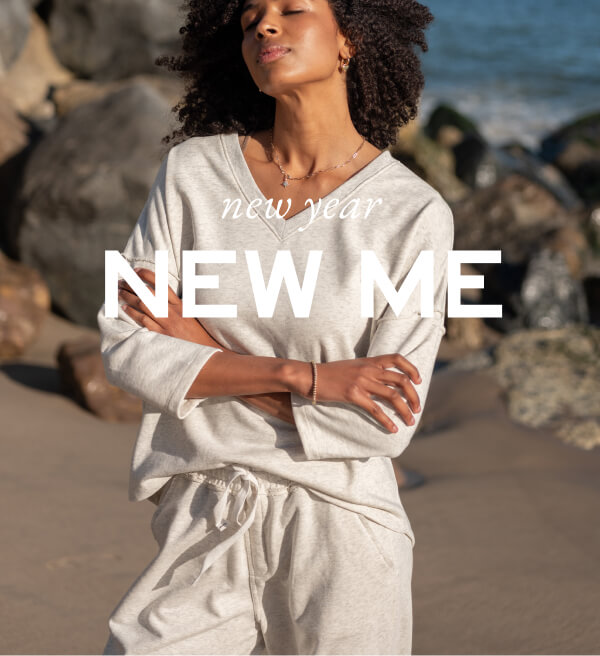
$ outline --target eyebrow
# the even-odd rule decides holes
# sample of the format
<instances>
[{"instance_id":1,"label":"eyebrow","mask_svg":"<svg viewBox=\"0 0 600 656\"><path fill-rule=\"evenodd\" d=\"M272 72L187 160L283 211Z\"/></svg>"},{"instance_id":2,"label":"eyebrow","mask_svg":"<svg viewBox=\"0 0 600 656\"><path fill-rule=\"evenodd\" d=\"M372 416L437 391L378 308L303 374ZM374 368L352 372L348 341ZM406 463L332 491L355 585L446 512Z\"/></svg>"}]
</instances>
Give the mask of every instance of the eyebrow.
<instances>
[{"instance_id":1,"label":"eyebrow","mask_svg":"<svg viewBox=\"0 0 600 656\"><path fill-rule=\"evenodd\" d=\"M242 16L248 9L250 9L255 6L254 3L250 2L247 2L243 7L241 11Z\"/></svg>"},{"instance_id":2,"label":"eyebrow","mask_svg":"<svg viewBox=\"0 0 600 656\"><path fill-rule=\"evenodd\" d=\"M241 14L242 15L248 10L255 6L256 5L252 2L248 2L242 7ZM274 0L276 1L278 0Z\"/></svg>"}]
</instances>

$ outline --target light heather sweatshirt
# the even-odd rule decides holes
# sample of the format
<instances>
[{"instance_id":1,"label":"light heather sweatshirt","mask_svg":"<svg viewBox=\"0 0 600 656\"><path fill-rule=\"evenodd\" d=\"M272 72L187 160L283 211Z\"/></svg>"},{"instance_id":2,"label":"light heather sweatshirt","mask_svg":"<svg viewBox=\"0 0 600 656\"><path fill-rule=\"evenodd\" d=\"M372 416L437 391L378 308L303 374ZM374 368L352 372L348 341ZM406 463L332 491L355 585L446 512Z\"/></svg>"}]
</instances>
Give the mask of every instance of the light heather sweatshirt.
<instances>
[{"instance_id":1,"label":"light heather sweatshirt","mask_svg":"<svg viewBox=\"0 0 600 656\"><path fill-rule=\"evenodd\" d=\"M196 290L195 301L199 304L237 305L237 317L199 317L202 324L218 342L237 353L322 363L399 352L418 368L423 382L414 386L424 407L444 327L447 286L447 258L454 236L452 211L439 193L386 150L316 204L288 218L267 215L267 199L259 189L244 158L237 133L191 138L173 147L163 159L145 205L121 255L133 266L155 270L155 251L168 250L169 285L182 297L182 250L235 250L235 263L197 265L196 274L218 275L218 288ZM409 427L388 401L373 397L399 429L392 434L361 407L342 402L317 402L291 394L295 426L231 396L185 399L190 386L217 349L164 335L140 326L119 306L118 318L106 318L104 303L97 316L102 339L100 348L109 382L143 399L143 415L132 457L129 496L131 502L150 498L176 474L234 465L276 474L308 488L319 497L415 538L402 504L390 459L404 452L418 426L423 412L415 414L415 424ZM361 250L372 250L397 291L422 250L434 251L434 317L421 317L419 284L398 317L377 284L373 286L374 317L361 317ZM310 251L322 251L309 317L296 317L284 281L278 294L272 317L259 317L255 299L268 284L278 251L289 251L302 288ZM254 291L247 261L256 250L262 275ZM239 200L239 216L225 215L225 199ZM381 200L365 219L369 201ZM286 203L279 210L285 216Z\"/></svg>"}]
</instances>

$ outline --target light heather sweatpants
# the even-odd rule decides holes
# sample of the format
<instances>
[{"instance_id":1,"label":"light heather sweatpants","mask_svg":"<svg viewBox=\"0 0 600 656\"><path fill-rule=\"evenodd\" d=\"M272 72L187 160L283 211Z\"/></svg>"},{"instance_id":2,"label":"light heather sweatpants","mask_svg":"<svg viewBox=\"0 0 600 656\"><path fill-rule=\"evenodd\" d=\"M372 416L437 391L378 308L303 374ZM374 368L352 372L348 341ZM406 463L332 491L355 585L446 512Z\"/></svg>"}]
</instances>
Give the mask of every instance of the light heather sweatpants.
<instances>
[{"instance_id":1,"label":"light heather sweatpants","mask_svg":"<svg viewBox=\"0 0 600 656\"><path fill-rule=\"evenodd\" d=\"M413 544L406 534L395 532L357 513L322 500L305 487L264 472L233 466L196 473L178 474L169 481L150 524L159 548L158 554L132 584L109 618L109 637L103 654L410 654L412 646L412 593Z\"/></svg>"}]
</instances>

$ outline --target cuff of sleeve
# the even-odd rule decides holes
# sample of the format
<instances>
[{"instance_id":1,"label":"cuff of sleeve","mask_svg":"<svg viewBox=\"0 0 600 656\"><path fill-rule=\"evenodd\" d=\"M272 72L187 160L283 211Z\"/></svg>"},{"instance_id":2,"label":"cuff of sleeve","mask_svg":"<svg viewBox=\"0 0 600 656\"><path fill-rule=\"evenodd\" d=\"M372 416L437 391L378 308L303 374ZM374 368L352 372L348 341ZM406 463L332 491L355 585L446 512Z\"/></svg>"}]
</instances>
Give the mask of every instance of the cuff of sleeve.
<instances>
[{"instance_id":1,"label":"cuff of sleeve","mask_svg":"<svg viewBox=\"0 0 600 656\"><path fill-rule=\"evenodd\" d=\"M148 269L155 273L156 273L156 264L154 260L127 255L125 251L124 252L120 252L121 256L129 263L132 268L141 268ZM179 289L179 279L171 270L171 261L169 261L168 278L170 287L177 293Z\"/></svg>"},{"instance_id":2,"label":"cuff of sleeve","mask_svg":"<svg viewBox=\"0 0 600 656\"><path fill-rule=\"evenodd\" d=\"M291 401L292 411L296 425L307 460L317 460L321 458L317 440L310 419L310 407L313 401L291 392Z\"/></svg>"},{"instance_id":3,"label":"cuff of sleeve","mask_svg":"<svg viewBox=\"0 0 600 656\"><path fill-rule=\"evenodd\" d=\"M224 351L215 347L203 346L198 351L197 357L192 360L182 373L171 395L167 404L168 411L179 419L184 419L199 405L209 397L195 398L187 399L185 396L198 375L206 363L215 353Z\"/></svg>"}]
</instances>

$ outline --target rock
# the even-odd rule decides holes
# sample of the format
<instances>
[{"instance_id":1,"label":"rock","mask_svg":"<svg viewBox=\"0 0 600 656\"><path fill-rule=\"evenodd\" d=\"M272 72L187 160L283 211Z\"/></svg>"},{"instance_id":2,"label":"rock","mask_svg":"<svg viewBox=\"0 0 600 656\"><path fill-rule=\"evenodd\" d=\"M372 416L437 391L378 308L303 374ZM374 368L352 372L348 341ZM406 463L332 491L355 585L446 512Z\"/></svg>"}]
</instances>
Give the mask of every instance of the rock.
<instances>
[{"instance_id":1,"label":"rock","mask_svg":"<svg viewBox=\"0 0 600 656\"><path fill-rule=\"evenodd\" d=\"M552 231L568 223L569 215L552 194L544 188L519 174L512 174L488 188L476 190L465 200L453 205L455 224L455 238L454 249L479 250L502 250L502 262L514 264L524 264L538 249L542 238Z\"/></svg>"},{"instance_id":2,"label":"rock","mask_svg":"<svg viewBox=\"0 0 600 656\"><path fill-rule=\"evenodd\" d=\"M10 99L13 106L22 114L46 119L54 115L54 104L46 98L51 85L63 85L73 78L73 74L59 64L50 47L46 26L36 13L31 12L31 29L20 55L6 75L0 79L0 92Z\"/></svg>"},{"instance_id":3,"label":"rock","mask_svg":"<svg viewBox=\"0 0 600 656\"><path fill-rule=\"evenodd\" d=\"M489 149L485 141L481 138L473 134L466 134L460 142L453 147L453 151L455 159L455 172L456 176L472 188L478 188L488 186L497 180L493 166L493 162L489 156Z\"/></svg>"},{"instance_id":4,"label":"rock","mask_svg":"<svg viewBox=\"0 0 600 656\"><path fill-rule=\"evenodd\" d=\"M7 96L0 90L0 166L4 166L10 159L18 155L28 145L28 125L19 115L16 109L12 104ZM3 177L0 180L3 186L11 183L10 179Z\"/></svg>"},{"instance_id":5,"label":"rock","mask_svg":"<svg viewBox=\"0 0 600 656\"><path fill-rule=\"evenodd\" d=\"M475 274L484 275L484 286L479 292L479 298L474 302L484 305L502 305L502 318L485 318L487 325L502 333L522 328L520 292L529 257L539 246L545 223L544 216L540 216L539 223L540 228L536 230L520 225L518 213L521 189L530 185L529 181L514 174L486 189L475 190L466 200L452 205L454 220L454 250L500 250L501 262L489 264L474 262L470 265ZM466 289L460 293L465 298Z\"/></svg>"},{"instance_id":6,"label":"rock","mask_svg":"<svg viewBox=\"0 0 600 656\"><path fill-rule=\"evenodd\" d=\"M414 172L434 187L449 202L454 202L463 199L469 195L470 191L469 187L454 175L455 161L452 151L429 139L421 130L407 138L399 138L396 144L389 147L390 153Z\"/></svg>"},{"instance_id":7,"label":"rock","mask_svg":"<svg viewBox=\"0 0 600 656\"><path fill-rule=\"evenodd\" d=\"M582 324L575 324L555 330L540 329L519 331L505 337L497 346L494 353L495 361L489 371L505 390L510 415L515 421L534 428L548 430L566 442L584 449L590 449L600 444L600 329Z\"/></svg>"},{"instance_id":8,"label":"rock","mask_svg":"<svg viewBox=\"0 0 600 656\"><path fill-rule=\"evenodd\" d=\"M65 116L79 106L94 101L98 101L115 92L128 87L135 83L147 84L155 90L168 102L170 106L174 106L183 96L185 90L183 83L180 79L148 74L140 74L124 80L105 82L97 82L89 80L73 79L68 83L54 89L51 96L59 117Z\"/></svg>"},{"instance_id":9,"label":"rock","mask_svg":"<svg viewBox=\"0 0 600 656\"><path fill-rule=\"evenodd\" d=\"M140 420L142 415L142 400L110 384L106 378L100 350L100 337L85 337L80 339L63 343L58 350L56 356L59 369L61 392L76 400L80 405L105 420L116 422L135 422Z\"/></svg>"},{"instance_id":10,"label":"rock","mask_svg":"<svg viewBox=\"0 0 600 656\"><path fill-rule=\"evenodd\" d=\"M452 149L463 141L464 135L460 129L452 125L442 125L437 133L436 142L446 149Z\"/></svg>"},{"instance_id":11,"label":"rock","mask_svg":"<svg viewBox=\"0 0 600 656\"><path fill-rule=\"evenodd\" d=\"M533 182L542 186L552 193L562 206L569 211L583 210L583 203L567 179L558 168L542 159L530 150L517 143L509 143L494 150L496 159L500 166L506 171L519 173Z\"/></svg>"},{"instance_id":12,"label":"rock","mask_svg":"<svg viewBox=\"0 0 600 656\"><path fill-rule=\"evenodd\" d=\"M424 130L425 135L452 152L454 163L453 174L470 188L484 188L496 182L501 177L493 150L479 131L474 121L468 118L447 104L439 104L431 114Z\"/></svg>"},{"instance_id":13,"label":"rock","mask_svg":"<svg viewBox=\"0 0 600 656\"><path fill-rule=\"evenodd\" d=\"M545 247L530 260L521 291L522 298L524 323L527 327L551 329L561 328L571 323L588 323L589 317L585 294L580 281L574 279L571 275L564 256L561 252L554 252Z\"/></svg>"},{"instance_id":14,"label":"rock","mask_svg":"<svg viewBox=\"0 0 600 656\"><path fill-rule=\"evenodd\" d=\"M111 0L55 0L49 20L51 43L59 60L79 77L96 80L118 80L140 73L168 74L166 70L155 65L155 60L159 55L177 55L182 44L179 29L185 22L185 16L180 14L180 0L128 0L122 3Z\"/></svg>"},{"instance_id":15,"label":"rock","mask_svg":"<svg viewBox=\"0 0 600 656\"><path fill-rule=\"evenodd\" d=\"M43 321L50 308L50 293L44 281L37 272L17 262L12 261L0 252L0 359L9 359L22 355L38 335Z\"/></svg>"},{"instance_id":16,"label":"rock","mask_svg":"<svg viewBox=\"0 0 600 656\"><path fill-rule=\"evenodd\" d=\"M19 56L26 42L30 26L30 10L29 3L24 0L3 0L0 3L0 76L6 73Z\"/></svg>"},{"instance_id":17,"label":"rock","mask_svg":"<svg viewBox=\"0 0 600 656\"><path fill-rule=\"evenodd\" d=\"M445 371L473 371L486 369L493 365L494 361L492 353L493 351L493 347L486 347L469 353L448 363L442 367Z\"/></svg>"},{"instance_id":18,"label":"rock","mask_svg":"<svg viewBox=\"0 0 600 656\"><path fill-rule=\"evenodd\" d=\"M49 285L54 303L66 317L77 323L97 329L96 314L104 299L104 251L122 249L144 205L157 171L164 148L159 138L167 132L166 118L170 110L168 103L147 84L135 82L98 101L80 106L61 120L57 128L43 138L28 161L18 204L22 211L18 235L19 259L41 271Z\"/></svg>"},{"instance_id":19,"label":"rock","mask_svg":"<svg viewBox=\"0 0 600 656\"><path fill-rule=\"evenodd\" d=\"M20 183L23 169L27 158L29 142L29 126L18 114L8 98L0 92L0 243L5 253L18 260L14 246L14 238L9 229L11 208Z\"/></svg>"},{"instance_id":20,"label":"rock","mask_svg":"<svg viewBox=\"0 0 600 656\"><path fill-rule=\"evenodd\" d=\"M590 323L600 327L600 276L589 276L584 279L582 284L586 295L590 317Z\"/></svg>"},{"instance_id":21,"label":"rock","mask_svg":"<svg viewBox=\"0 0 600 656\"><path fill-rule=\"evenodd\" d=\"M484 331L482 318L474 317L447 317L447 338L462 345L468 349L474 350L482 348L484 341Z\"/></svg>"},{"instance_id":22,"label":"rock","mask_svg":"<svg viewBox=\"0 0 600 656\"><path fill-rule=\"evenodd\" d=\"M477 127L475 122L459 112L451 106L441 102L430 114L425 130L426 135L431 139L437 140L439 132L444 128L451 126L459 130L462 135L473 135L480 138L483 142L483 138Z\"/></svg>"},{"instance_id":23,"label":"rock","mask_svg":"<svg viewBox=\"0 0 600 656\"><path fill-rule=\"evenodd\" d=\"M600 113L596 112L582 117L547 136L541 141L540 156L561 170L583 200L589 205L600 202Z\"/></svg>"},{"instance_id":24,"label":"rock","mask_svg":"<svg viewBox=\"0 0 600 656\"><path fill-rule=\"evenodd\" d=\"M592 237L595 246L598 252L600 252L600 205L591 211L589 218L589 227Z\"/></svg>"},{"instance_id":25,"label":"rock","mask_svg":"<svg viewBox=\"0 0 600 656\"><path fill-rule=\"evenodd\" d=\"M562 254L566 263L571 277L577 280L582 280L585 274L587 268L590 255L590 245L582 229L576 225L566 225L559 229L550 237L546 241L547 247L554 252L558 252Z\"/></svg>"}]
</instances>

